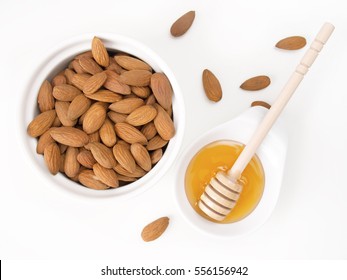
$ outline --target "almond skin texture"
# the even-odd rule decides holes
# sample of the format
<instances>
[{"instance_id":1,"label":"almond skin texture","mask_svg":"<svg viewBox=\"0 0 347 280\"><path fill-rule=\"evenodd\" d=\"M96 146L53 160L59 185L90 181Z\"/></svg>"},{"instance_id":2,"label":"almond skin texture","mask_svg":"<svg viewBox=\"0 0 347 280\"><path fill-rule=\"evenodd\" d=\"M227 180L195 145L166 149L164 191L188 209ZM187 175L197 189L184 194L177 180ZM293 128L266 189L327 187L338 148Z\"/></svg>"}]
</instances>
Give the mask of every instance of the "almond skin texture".
<instances>
[{"instance_id":1,"label":"almond skin texture","mask_svg":"<svg viewBox=\"0 0 347 280\"><path fill-rule=\"evenodd\" d=\"M293 37L288 37L283 39L278 42L277 41L276 47L281 49L290 50L297 50L303 48L306 44L306 40L304 37L298 36L291 36Z\"/></svg>"},{"instance_id":2,"label":"almond skin texture","mask_svg":"<svg viewBox=\"0 0 347 280\"><path fill-rule=\"evenodd\" d=\"M156 117L157 113L156 109L153 106L149 105L144 105L146 106L142 106L136 109L131 113L130 113L126 119L126 122L134 126L140 126L146 124L150 122Z\"/></svg>"},{"instance_id":3,"label":"almond skin texture","mask_svg":"<svg viewBox=\"0 0 347 280\"><path fill-rule=\"evenodd\" d=\"M60 74L56 76L52 79L52 85L53 87L56 86L63 84L66 84L67 82L67 80L65 76L61 74Z\"/></svg>"},{"instance_id":4,"label":"almond skin texture","mask_svg":"<svg viewBox=\"0 0 347 280\"><path fill-rule=\"evenodd\" d=\"M149 141L146 147L148 151L156 150L165 146L165 145L169 142L163 139L158 135L149 140Z\"/></svg>"},{"instance_id":5,"label":"almond skin texture","mask_svg":"<svg viewBox=\"0 0 347 280\"><path fill-rule=\"evenodd\" d=\"M110 187L115 188L119 186L119 184L116 172L112 169L108 169L104 167L97 163L93 165L93 170L98 179L105 184Z\"/></svg>"},{"instance_id":6,"label":"almond skin texture","mask_svg":"<svg viewBox=\"0 0 347 280\"><path fill-rule=\"evenodd\" d=\"M104 84L104 87L109 90L113 92L122 94L123 95L128 95L131 93L131 89L129 85L127 85L124 83L120 82L119 78L119 74L118 74L115 72L110 70L106 70L105 72L107 76L107 78Z\"/></svg>"},{"instance_id":7,"label":"almond skin texture","mask_svg":"<svg viewBox=\"0 0 347 280\"><path fill-rule=\"evenodd\" d=\"M172 88L170 83L167 77L162 73L156 73L152 75L150 85L154 95L159 104L165 109L167 110L171 107L172 103Z\"/></svg>"},{"instance_id":8,"label":"almond skin texture","mask_svg":"<svg viewBox=\"0 0 347 280\"><path fill-rule=\"evenodd\" d=\"M134 97L136 98L127 98L111 104L109 107L109 109L115 112L123 114L129 114L135 110L136 109L144 105L144 101L140 98Z\"/></svg>"},{"instance_id":9,"label":"almond skin texture","mask_svg":"<svg viewBox=\"0 0 347 280\"><path fill-rule=\"evenodd\" d=\"M150 71L144 70L130 70L122 73L119 77L119 81L130 86L148 86L150 83L150 81L152 74Z\"/></svg>"},{"instance_id":10,"label":"almond skin texture","mask_svg":"<svg viewBox=\"0 0 347 280\"><path fill-rule=\"evenodd\" d=\"M155 107L157 111L157 115L154 120L154 124L157 131L160 136L165 140L170 140L175 134L175 128L173 122L171 118L168 114L160 105L156 104L154 104Z\"/></svg>"},{"instance_id":11,"label":"almond skin texture","mask_svg":"<svg viewBox=\"0 0 347 280\"><path fill-rule=\"evenodd\" d=\"M83 92L87 95L93 94L94 93L103 85L107 78L107 76L105 72L101 72L99 73L98 73L89 78L85 83L83 87Z\"/></svg>"},{"instance_id":12,"label":"almond skin texture","mask_svg":"<svg viewBox=\"0 0 347 280\"><path fill-rule=\"evenodd\" d=\"M115 144L117 140L116 134L115 130L114 125L108 118L106 118L104 123L101 127L99 131L100 138L101 140L105 145L109 147L113 147Z\"/></svg>"},{"instance_id":13,"label":"almond skin texture","mask_svg":"<svg viewBox=\"0 0 347 280\"><path fill-rule=\"evenodd\" d=\"M181 36L186 33L193 23L193 22L195 18L195 11L190 11L188 12L175 21L171 27L170 32L172 36L177 37Z\"/></svg>"},{"instance_id":14,"label":"almond skin texture","mask_svg":"<svg viewBox=\"0 0 347 280\"><path fill-rule=\"evenodd\" d=\"M152 71L152 69L148 64L141 60L130 56L119 55L114 57L115 61L123 68L127 70L143 70Z\"/></svg>"},{"instance_id":15,"label":"almond skin texture","mask_svg":"<svg viewBox=\"0 0 347 280\"><path fill-rule=\"evenodd\" d=\"M101 165L106 168L112 168L116 165L116 161L113 154L111 149L104 145L100 143L96 142L92 142L87 145L96 161Z\"/></svg>"},{"instance_id":16,"label":"almond skin texture","mask_svg":"<svg viewBox=\"0 0 347 280\"><path fill-rule=\"evenodd\" d=\"M46 79L42 84L39 90L38 97L37 99L40 111L41 112L49 111L50 110L54 109L55 101L52 92L52 85Z\"/></svg>"},{"instance_id":17,"label":"almond skin texture","mask_svg":"<svg viewBox=\"0 0 347 280\"><path fill-rule=\"evenodd\" d=\"M264 107L268 109L272 108L271 107L271 105L263 101L255 101L251 103L251 107L260 106Z\"/></svg>"},{"instance_id":18,"label":"almond skin texture","mask_svg":"<svg viewBox=\"0 0 347 280\"><path fill-rule=\"evenodd\" d=\"M57 128L52 128L50 131L51 137L56 141L62 144L73 147L82 147L88 143L89 142L89 138L87 134L83 131L79 129L72 127L59 127Z\"/></svg>"},{"instance_id":19,"label":"almond skin texture","mask_svg":"<svg viewBox=\"0 0 347 280\"><path fill-rule=\"evenodd\" d=\"M206 69L205 69L202 76L204 91L209 100L216 102L220 101L222 97L222 89L218 79L216 77L210 70Z\"/></svg>"},{"instance_id":20,"label":"almond skin texture","mask_svg":"<svg viewBox=\"0 0 347 280\"><path fill-rule=\"evenodd\" d=\"M102 106L96 103L95 102L88 110L83 120L83 130L88 134L94 133L95 132L100 129L100 128L103 124L105 122L106 116L106 109Z\"/></svg>"},{"instance_id":21,"label":"almond skin texture","mask_svg":"<svg viewBox=\"0 0 347 280\"><path fill-rule=\"evenodd\" d=\"M68 117L68 111L71 104L70 103L70 102L61 101L57 101L55 105L56 112L59 119L63 125L64 126L69 127L73 127L77 122L77 120L75 119L73 120Z\"/></svg>"},{"instance_id":22,"label":"almond skin texture","mask_svg":"<svg viewBox=\"0 0 347 280\"><path fill-rule=\"evenodd\" d=\"M105 47L103 43L99 38L95 37L94 37L92 41L92 54L96 62L100 65L104 67L110 66L109 65L109 56Z\"/></svg>"},{"instance_id":23,"label":"almond skin texture","mask_svg":"<svg viewBox=\"0 0 347 280\"><path fill-rule=\"evenodd\" d=\"M143 144L147 144L147 140L146 138L139 130L132 126L126 123L116 123L115 126L115 130L117 135L125 141L130 144L137 143Z\"/></svg>"},{"instance_id":24,"label":"almond skin texture","mask_svg":"<svg viewBox=\"0 0 347 280\"><path fill-rule=\"evenodd\" d=\"M118 163L124 168L131 173L135 172L136 166L135 160L131 153L129 148L125 145L121 144L116 144L113 148L113 154L115 157Z\"/></svg>"},{"instance_id":25,"label":"almond skin texture","mask_svg":"<svg viewBox=\"0 0 347 280\"><path fill-rule=\"evenodd\" d=\"M146 242L149 242L154 240L160 237L164 232L167 228L169 224L169 218L167 217L162 217L158 219L145 226L142 231L141 235L142 239Z\"/></svg>"},{"instance_id":26,"label":"almond skin texture","mask_svg":"<svg viewBox=\"0 0 347 280\"><path fill-rule=\"evenodd\" d=\"M152 139L157 133L157 131L153 122L151 122L147 124L142 127L141 131L147 139L148 140Z\"/></svg>"},{"instance_id":27,"label":"almond skin texture","mask_svg":"<svg viewBox=\"0 0 347 280\"><path fill-rule=\"evenodd\" d=\"M91 100L83 95L83 94L76 96L69 106L68 109L67 113L67 117L71 120L75 120L79 118L82 115L90 108L91 104Z\"/></svg>"},{"instance_id":28,"label":"almond skin texture","mask_svg":"<svg viewBox=\"0 0 347 280\"><path fill-rule=\"evenodd\" d=\"M104 190L108 189L108 186L100 181L93 171L91 170L84 170L79 173L78 178L79 182L83 185L89 188L97 190Z\"/></svg>"},{"instance_id":29,"label":"almond skin texture","mask_svg":"<svg viewBox=\"0 0 347 280\"><path fill-rule=\"evenodd\" d=\"M112 103L122 100L122 96L121 95L108 90L99 90L93 94L88 96L88 98L94 100L103 102Z\"/></svg>"},{"instance_id":30,"label":"almond skin texture","mask_svg":"<svg viewBox=\"0 0 347 280\"><path fill-rule=\"evenodd\" d=\"M139 143L135 143L131 145L130 150L132 155L136 162L140 167L146 171L149 171L152 167L151 159L149 154L146 148L140 144Z\"/></svg>"},{"instance_id":31,"label":"almond skin texture","mask_svg":"<svg viewBox=\"0 0 347 280\"><path fill-rule=\"evenodd\" d=\"M37 137L41 135L47 131L52 125L55 119L56 115L56 114L55 110L50 110L42 113L36 116L33 121L31 121L27 128L27 133L32 137Z\"/></svg>"},{"instance_id":32,"label":"almond skin texture","mask_svg":"<svg viewBox=\"0 0 347 280\"><path fill-rule=\"evenodd\" d=\"M110 119L115 123L125 122L126 119L128 115L115 112L111 111L110 110L107 114Z\"/></svg>"},{"instance_id":33,"label":"almond skin texture","mask_svg":"<svg viewBox=\"0 0 347 280\"><path fill-rule=\"evenodd\" d=\"M65 174L69 177L74 177L78 175L80 167L80 163L77 160L77 156L79 153L79 152L78 148L72 147L68 147L65 154L64 166L64 170Z\"/></svg>"},{"instance_id":34,"label":"almond skin texture","mask_svg":"<svg viewBox=\"0 0 347 280\"><path fill-rule=\"evenodd\" d=\"M89 169L92 169L94 164L96 163L96 161L93 156L91 152L87 150L81 150L77 156L77 161L83 166Z\"/></svg>"},{"instance_id":35,"label":"almond skin texture","mask_svg":"<svg viewBox=\"0 0 347 280\"><path fill-rule=\"evenodd\" d=\"M151 93L151 89L148 87L140 87L132 86L131 89L132 93L133 93L139 97L142 98L147 98Z\"/></svg>"},{"instance_id":36,"label":"almond skin texture","mask_svg":"<svg viewBox=\"0 0 347 280\"><path fill-rule=\"evenodd\" d=\"M55 142L53 138L51 137L50 133L50 129L45 132L45 133L40 136L38 141L37 143L36 152L39 154L43 154L44 152L45 147L50 144Z\"/></svg>"},{"instance_id":37,"label":"almond skin texture","mask_svg":"<svg viewBox=\"0 0 347 280\"><path fill-rule=\"evenodd\" d=\"M263 89L269 86L271 82L269 77L264 75L259 76L253 77L247 80L242 84L241 84L240 88L246 90L251 91L255 91Z\"/></svg>"},{"instance_id":38,"label":"almond skin texture","mask_svg":"<svg viewBox=\"0 0 347 280\"><path fill-rule=\"evenodd\" d=\"M55 86L53 89L53 97L60 101L72 101L74 98L82 93L79 89L71 85L65 84L61 84L63 85Z\"/></svg>"},{"instance_id":39,"label":"almond skin texture","mask_svg":"<svg viewBox=\"0 0 347 280\"><path fill-rule=\"evenodd\" d=\"M81 74L77 74L73 75L71 82L74 86L81 90L83 90L84 86L86 82L92 75L85 73Z\"/></svg>"},{"instance_id":40,"label":"almond skin texture","mask_svg":"<svg viewBox=\"0 0 347 280\"><path fill-rule=\"evenodd\" d=\"M48 145L47 145L44 150L44 160L49 170L52 175L56 175L59 171L60 167L60 160L61 162L60 154L60 150L57 144L56 143L52 143Z\"/></svg>"},{"instance_id":41,"label":"almond skin texture","mask_svg":"<svg viewBox=\"0 0 347 280\"><path fill-rule=\"evenodd\" d=\"M103 71L101 67L96 63L94 59L87 57L82 57L82 58L78 60L80 65L85 72L90 74L93 75Z\"/></svg>"}]
</instances>

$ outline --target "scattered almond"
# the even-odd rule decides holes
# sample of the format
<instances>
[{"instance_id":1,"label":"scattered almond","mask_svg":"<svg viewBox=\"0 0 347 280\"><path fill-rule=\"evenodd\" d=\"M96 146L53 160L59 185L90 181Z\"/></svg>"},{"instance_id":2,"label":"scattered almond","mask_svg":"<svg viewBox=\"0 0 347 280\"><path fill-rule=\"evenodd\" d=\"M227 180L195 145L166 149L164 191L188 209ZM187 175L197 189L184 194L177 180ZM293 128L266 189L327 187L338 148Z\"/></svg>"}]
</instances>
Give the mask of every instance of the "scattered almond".
<instances>
[{"instance_id":1,"label":"scattered almond","mask_svg":"<svg viewBox=\"0 0 347 280\"><path fill-rule=\"evenodd\" d=\"M158 238L164 233L167 228L169 224L169 218L167 217L162 217L158 219L145 226L142 231L141 235L142 239L146 242L152 241Z\"/></svg>"},{"instance_id":2,"label":"scattered almond","mask_svg":"<svg viewBox=\"0 0 347 280\"><path fill-rule=\"evenodd\" d=\"M306 40L304 37L298 36L293 36L282 39L278 43L277 41L276 47L281 49L290 50L297 50L303 48L306 44Z\"/></svg>"},{"instance_id":3,"label":"scattered almond","mask_svg":"<svg viewBox=\"0 0 347 280\"><path fill-rule=\"evenodd\" d=\"M261 75L263 76L259 76L253 77L247 80L243 83L241 84L240 88L246 90L251 91L255 91L263 89L270 85L270 78L267 76Z\"/></svg>"},{"instance_id":4,"label":"scattered almond","mask_svg":"<svg viewBox=\"0 0 347 280\"><path fill-rule=\"evenodd\" d=\"M272 108L271 107L271 105L263 101L255 101L251 103L251 107L258 106L262 106L268 109Z\"/></svg>"},{"instance_id":5,"label":"scattered almond","mask_svg":"<svg viewBox=\"0 0 347 280\"><path fill-rule=\"evenodd\" d=\"M189 11L176 20L171 27L170 31L172 35L172 36L177 37L181 36L186 33L193 23L193 22L195 18L195 11Z\"/></svg>"},{"instance_id":6,"label":"scattered almond","mask_svg":"<svg viewBox=\"0 0 347 280\"><path fill-rule=\"evenodd\" d=\"M216 102L220 101L222 97L222 89L218 79L216 77L210 70L206 69L203 72L202 81L203 79L203 85L205 93L209 100Z\"/></svg>"}]
</instances>

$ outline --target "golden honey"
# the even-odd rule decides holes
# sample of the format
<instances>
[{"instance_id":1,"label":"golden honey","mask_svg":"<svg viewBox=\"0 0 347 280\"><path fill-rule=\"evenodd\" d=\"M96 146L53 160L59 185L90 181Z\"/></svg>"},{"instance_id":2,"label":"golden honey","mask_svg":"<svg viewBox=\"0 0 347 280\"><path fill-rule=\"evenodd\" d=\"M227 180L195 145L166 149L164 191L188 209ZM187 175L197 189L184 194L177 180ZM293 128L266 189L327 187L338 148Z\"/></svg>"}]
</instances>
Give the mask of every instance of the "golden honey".
<instances>
[{"instance_id":1,"label":"golden honey","mask_svg":"<svg viewBox=\"0 0 347 280\"><path fill-rule=\"evenodd\" d=\"M243 149L244 145L233 141L217 141L204 146L191 160L186 171L185 178L185 191L189 202L196 212L207 219L216 222L203 213L198 206L199 199L205 188L209 183L211 179L218 171L226 171L230 169ZM257 206L262 196L264 187L265 178L263 169L260 161L258 157L254 156L243 172L240 180L243 184L243 189L235 207L226 217L223 221L217 223L232 223L241 220L251 213Z\"/></svg>"}]
</instances>

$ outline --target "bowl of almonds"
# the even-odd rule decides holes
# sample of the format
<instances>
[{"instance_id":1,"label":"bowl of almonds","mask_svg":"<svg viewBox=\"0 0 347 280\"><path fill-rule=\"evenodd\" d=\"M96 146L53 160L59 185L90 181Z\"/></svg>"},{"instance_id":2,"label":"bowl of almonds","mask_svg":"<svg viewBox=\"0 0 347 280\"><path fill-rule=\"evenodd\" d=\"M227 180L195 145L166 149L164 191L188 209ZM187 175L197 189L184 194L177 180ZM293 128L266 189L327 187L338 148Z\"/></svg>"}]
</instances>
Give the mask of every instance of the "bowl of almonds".
<instances>
[{"instance_id":1,"label":"bowl of almonds","mask_svg":"<svg viewBox=\"0 0 347 280\"><path fill-rule=\"evenodd\" d=\"M51 183L76 193L94 196L106 196L127 197L143 192L155 184L166 172L177 156L183 137L185 114L183 100L179 86L171 70L159 56L143 44L130 38L114 34L99 34L98 36L90 35L80 36L65 42L46 55L33 75L26 89L22 110L22 122L26 149L30 158L43 176Z\"/></svg>"}]
</instances>

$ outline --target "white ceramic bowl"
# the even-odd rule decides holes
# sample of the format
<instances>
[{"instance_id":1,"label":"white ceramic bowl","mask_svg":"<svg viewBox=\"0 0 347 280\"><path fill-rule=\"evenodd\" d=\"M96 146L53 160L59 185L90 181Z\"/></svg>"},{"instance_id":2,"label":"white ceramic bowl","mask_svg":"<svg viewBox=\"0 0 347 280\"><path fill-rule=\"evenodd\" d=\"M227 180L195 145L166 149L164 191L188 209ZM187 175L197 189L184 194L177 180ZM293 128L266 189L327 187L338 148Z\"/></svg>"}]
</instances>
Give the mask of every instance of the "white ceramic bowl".
<instances>
[{"instance_id":1,"label":"white ceramic bowl","mask_svg":"<svg viewBox=\"0 0 347 280\"><path fill-rule=\"evenodd\" d=\"M53 185L71 192L87 196L98 197L114 197L122 199L131 197L147 190L157 182L165 173L173 163L177 155L182 142L184 130L185 118L185 110L181 91L174 75L167 65L157 54L141 43L133 39L123 36L115 34L87 34L85 35L76 37L64 42L53 50L46 54L33 72L25 89L24 98L22 103L21 114L19 122L20 136L23 140L25 149L30 160L40 176L46 179L48 185ZM143 177L136 181L120 188L101 191L94 190L86 188L70 180L60 173L54 176L49 173L44 163L43 156L36 154L36 148L37 140L27 135L26 130L27 126L34 117L38 114L37 103L37 93L42 82L46 79L50 79L66 67L69 61L78 54L91 49L92 38L96 35L104 42L107 49L127 52L147 62L157 72L163 72L167 76L171 83L174 92L173 101L173 113L176 132L175 136L171 139L165 152L161 160L156 164L154 168Z\"/></svg>"},{"instance_id":2,"label":"white ceramic bowl","mask_svg":"<svg viewBox=\"0 0 347 280\"><path fill-rule=\"evenodd\" d=\"M177 161L177 170L175 186L175 194L177 203L184 217L192 226L205 233L215 236L227 238L231 238L243 235L252 232L261 226L270 216L276 205L280 191L287 148L287 137L283 122L279 119L272 128L257 151L257 155L262 164L265 175L265 180L264 191L261 200L253 211L247 216L241 220L233 223L225 224L217 224L206 219L201 216L193 209L188 201L185 191L185 176L186 170L191 160L198 151L207 144L220 140L233 140L242 143L247 143L267 111L267 109L258 106L250 108L238 117L216 127L200 137L189 147Z\"/></svg>"}]
</instances>

